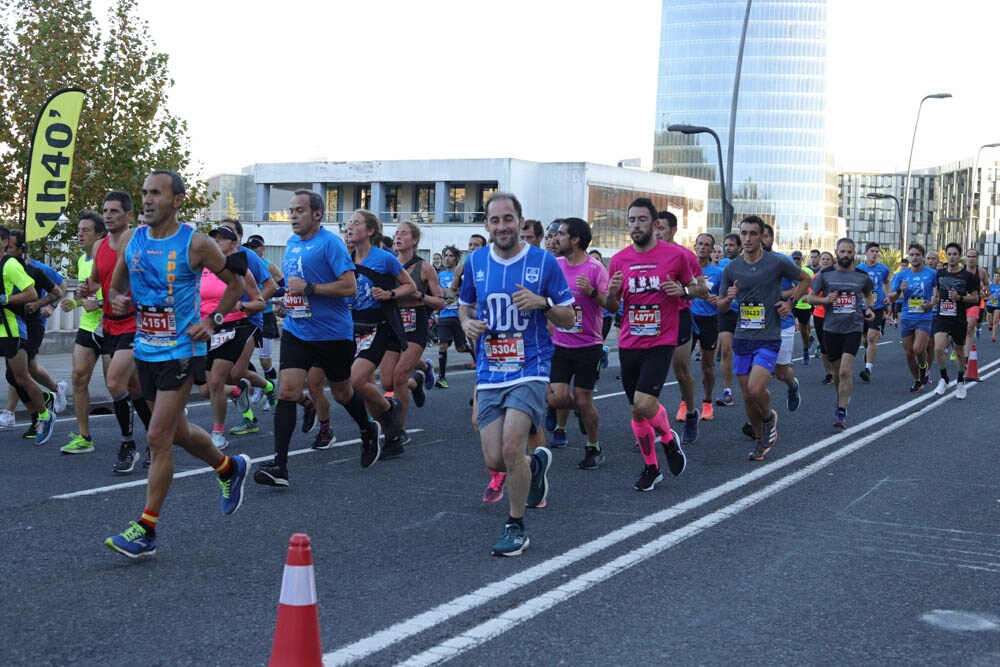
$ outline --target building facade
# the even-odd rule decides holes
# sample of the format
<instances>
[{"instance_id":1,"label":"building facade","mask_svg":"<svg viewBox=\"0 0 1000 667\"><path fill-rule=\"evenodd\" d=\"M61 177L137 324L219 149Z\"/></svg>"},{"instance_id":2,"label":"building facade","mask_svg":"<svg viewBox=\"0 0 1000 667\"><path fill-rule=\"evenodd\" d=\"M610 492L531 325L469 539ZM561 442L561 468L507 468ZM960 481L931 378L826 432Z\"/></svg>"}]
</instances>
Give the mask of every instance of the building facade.
<instances>
[{"instance_id":1,"label":"building facade","mask_svg":"<svg viewBox=\"0 0 1000 667\"><path fill-rule=\"evenodd\" d=\"M807 248L831 245L837 234L837 176L833 159L827 150L826 119L827 0L756 0L752 5L745 46L735 128L733 190L734 221L753 213L775 226L778 243L787 248ZM708 134L684 134L666 131L669 124L686 124L712 128L720 136L724 160L727 152L733 84L746 4L745 0L663 0L654 146L654 171L703 179L710 182L709 225L714 232L723 228L716 141Z\"/></svg>"}]
</instances>

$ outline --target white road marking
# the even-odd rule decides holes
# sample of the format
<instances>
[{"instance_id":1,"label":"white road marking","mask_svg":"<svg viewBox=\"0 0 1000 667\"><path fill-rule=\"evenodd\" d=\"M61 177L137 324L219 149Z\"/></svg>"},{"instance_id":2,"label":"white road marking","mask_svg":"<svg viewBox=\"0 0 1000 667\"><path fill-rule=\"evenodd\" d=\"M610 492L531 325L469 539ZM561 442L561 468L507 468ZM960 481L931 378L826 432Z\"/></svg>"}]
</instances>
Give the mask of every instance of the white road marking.
<instances>
[{"instance_id":1,"label":"white road marking","mask_svg":"<svg viewBox=\"0 0 1000 667\"><path fill-rule=\"evenodd\" d=\"M831 436L671 507L652 514L500 581L489 584L324 655L324 666L340 665L362 660L391 646L537 581L549 575L715 500L853 436L870 427L884 424L893 417L927 401L940 398L909 417L915 419L954 398L954 391L940 397L928 392L848 430ZM727 506L663 536L605 565L595 569L411 658L407 664L420 665L446 660L474 647L613 576L740 512L809 476L899 427L898 423L892 422L875 432L839 448L817 461ZM983 381L1000 371L985 372L1000 362L996 360L980 370ZM970 383L970 391L978 383Z\"/></svg>"}]
</instances>

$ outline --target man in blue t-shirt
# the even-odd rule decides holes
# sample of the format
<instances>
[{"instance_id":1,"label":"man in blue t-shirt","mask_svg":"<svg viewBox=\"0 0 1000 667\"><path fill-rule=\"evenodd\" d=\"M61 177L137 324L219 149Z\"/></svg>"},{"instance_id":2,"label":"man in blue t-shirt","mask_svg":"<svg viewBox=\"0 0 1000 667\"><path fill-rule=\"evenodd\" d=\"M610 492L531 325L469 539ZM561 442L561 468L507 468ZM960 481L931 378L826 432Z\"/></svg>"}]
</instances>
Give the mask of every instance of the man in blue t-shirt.
<instances>
[{"instance_id":1,"label":"man in blue t-shirt","mask_svg":"<svg viewBox=\"0 0 1000 667\"><path fill-rule=\"evenodd\" d=\"M870 382L873 368L877 354L877 344L881 337L884 324L886 307L889 303L887 295L890 289L890 271L887 266L877 261L881 246L876 242L870 242L866 244L864 261L856 267L865 272L873 282L875 298L872 308L875 317L871 320L864 319L864 336L866 343L866 360L865 367L859 374L860 379L866 383Z\"/></svg>"},{"instance_id":2,"label":"man in blue t-shirt","mask_svg":"<svg viewBox=\"0 0 1000 667\"><path fill-rule=\"evenodd\" d=\"M309 370L314 367L322 368L334 399L344 406L361 430L363 441L378 437L378 427L370 421L361 396L352 389L350 379L355 350L354 334L349 305L357 290L354 265L342 240L321 225L326 210L323 197L313 191L302 189L296 191L290 202L289 211L293 235L289 238L282 268L286 281L285 307L286 315L280 350L279 394L274 417L275 458L271 461L261 462L255 469L253 479L259 484L285 487L289 484L287 470L288 451L296 420L296 403L302 395Z\"/></svg>"},{"instance_id":3,"label":"man in blue t-shirt","mask_svg":"<svg viewBox=\"0 0 1000 667\"><path fill-rule=\"evenodd\" d=\"M921 388L929 382L929 353L928 346L934 314L933 307L934 290L937 284L936 271L923 265L926 252L924 246L918 243L911 243L908 249L909 259L909 267L892 277L890 298L891 302L902 298L901 321L901 338L906 360L914 382L910 388L911 393L919 392Z\"/></svg>"},{"instance_id":4,"label":"man in blue t-shirt","mask_svg":"<svg viewBox=\"0 0 1000 667\"><path fill-rule=\"evenodd\" d=\"M539 446L531 456L525 455L530 427L540 428L544 417L553 346L547 327L548 323L567 329L574 323L573 297L554 255L520 241L520 231L524 224L521 205L513 194L497 192L486 201L486 230L493 241L491 246L474 251L465 261L459 304L459 317L464 333L475 345L478 413L477 420L486 466L493 471L506 471L510 510L499 540L492 546L493 555L518 556L529 544L523 521L525 507L542 505L548 493L547 472L552 459L550 450Z\"/></svg>"}]
</instances>

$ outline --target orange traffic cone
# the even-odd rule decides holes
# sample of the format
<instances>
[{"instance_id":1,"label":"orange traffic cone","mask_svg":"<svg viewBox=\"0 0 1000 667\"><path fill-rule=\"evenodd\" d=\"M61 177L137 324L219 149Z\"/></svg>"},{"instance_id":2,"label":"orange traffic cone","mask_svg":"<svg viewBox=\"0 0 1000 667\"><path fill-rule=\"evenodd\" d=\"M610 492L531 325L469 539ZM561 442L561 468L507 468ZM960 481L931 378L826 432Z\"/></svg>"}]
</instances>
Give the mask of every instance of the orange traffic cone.
<instances>
[{"instance_id":1,"label":"orange traffic cone","mask_svg":"<svg viewBox=\"0 0 1000 667\"><path fill-rule=\"evenodd\" d=\"M965 374L965 381L980 381L978 369L978 364L977 349L975 343L972 343L971 346Z\"/></svg>"},{"instance_id":2,"label":"orange traffic cone","mask_svg":"<svg viewBox=\"0 0 1000 667\"><path fill-rule=\"evenodd\" d=\"M306 534L296 533L291 536L283 576L277 622L269 667L322 667L322 651L320 637L317 600L310 540Z\"/></svg>"}]
</instances>

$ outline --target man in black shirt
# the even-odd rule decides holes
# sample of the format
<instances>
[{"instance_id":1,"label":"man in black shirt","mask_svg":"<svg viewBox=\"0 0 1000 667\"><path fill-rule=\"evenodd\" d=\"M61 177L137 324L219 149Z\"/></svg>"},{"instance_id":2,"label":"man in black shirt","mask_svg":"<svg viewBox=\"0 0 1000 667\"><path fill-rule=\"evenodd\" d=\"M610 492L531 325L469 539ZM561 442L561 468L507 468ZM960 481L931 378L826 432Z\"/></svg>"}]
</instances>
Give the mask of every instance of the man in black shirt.
<instances>
[{"instance_id":1,"label":"man in black shirt","mask_svg":"<svg viewBox=\"0 0 1000 667\"><path fill-rule=\"evenodd\" d=\"M976 305L979 300L980 281L978 276L966 270L961 264L962 248L956 243L949 243L946 247L947 266L937 270L937 281L932 302L937 307L932 326L935 354L941 377L935 390L935 394L943 396L949 384L946 350L949 336L953 343L958 369L956 392L956 398L963 399L967 396L964 378L966 363L965 345L966 339L966 307Z\"/></svg>"}]
</instances>

